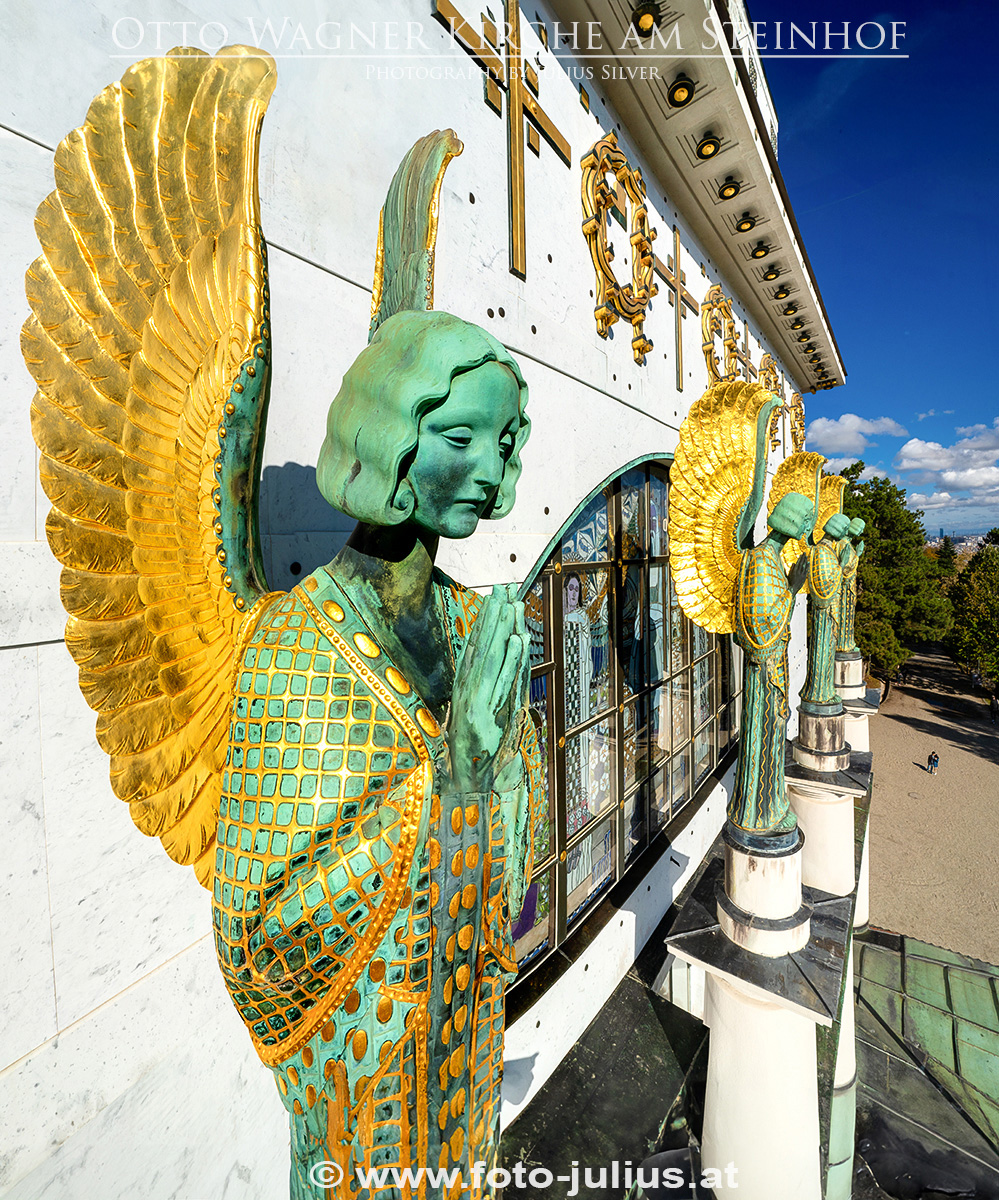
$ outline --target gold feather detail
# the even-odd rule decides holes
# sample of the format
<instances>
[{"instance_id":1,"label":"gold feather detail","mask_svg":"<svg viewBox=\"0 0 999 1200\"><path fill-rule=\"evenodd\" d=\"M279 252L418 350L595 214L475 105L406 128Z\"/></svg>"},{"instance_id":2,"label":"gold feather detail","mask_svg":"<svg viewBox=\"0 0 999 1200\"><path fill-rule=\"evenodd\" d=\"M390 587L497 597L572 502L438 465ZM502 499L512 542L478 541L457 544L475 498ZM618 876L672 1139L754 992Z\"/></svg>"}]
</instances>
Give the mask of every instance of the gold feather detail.
<instances>
[{"instance_id":1,"label":"gold feather detail","mask_svg":"<svg viewBox=\"0 0 999 1200\"><path fill-rule=\"evenodd\" d=\"M63 565L61 596L69 615L66 643L79 668L81 691L98 715L97 740L109 755L112 786L144 833L159 837L174 861L192 865L202 884L209 881L231 698L231 678L242 636L261 610L261 602L241 613L226 588L213 527L219 430L233 384L253 352L263 327L266 264L259 228L257 166L260 125L276 79L274 61L262 51L236 46L214 58L186 48L136 64L92 102L85 123L62 141L55 155L56 189L40 206L35 224L43 253L27 272L26 289L32 312L22 331L22 352L38 387L31 412L43 486L53 506L46 525L50 546Z\"/></svg>"},{"instance_id":2,"label":"gold feather detail","mask_svg":"<svg viewBox=\"0 0 999 1200\"><path fill-rule=\"evenodd\" d=\"M680 606L690 619L709 632L726 633L733 631L735 595L742 553L738 543L738 526L752 490L757 442L757 418L772 394L758 383L722 382L712 385L692 406L681 428L670 479L669 520L670 565Z\"/></svg>"},{"instance_id":3,"label":"gold feather detail","mask_svg":"<svg viewBox=\"0 0 999 1200\"><path fill-rule=\"evenodd\" d=\"M816 498L821 470L826 460L822 455L812 452L796 452L788 456L777 468L768 496L768 515L773 512L778 502L786 495L796 493L803 495L814 505ZM785 569L789 570L800 555L809 553L808 537L801 539L791 538L784 545L781 556Z\"/></svg>"}]
</instances>

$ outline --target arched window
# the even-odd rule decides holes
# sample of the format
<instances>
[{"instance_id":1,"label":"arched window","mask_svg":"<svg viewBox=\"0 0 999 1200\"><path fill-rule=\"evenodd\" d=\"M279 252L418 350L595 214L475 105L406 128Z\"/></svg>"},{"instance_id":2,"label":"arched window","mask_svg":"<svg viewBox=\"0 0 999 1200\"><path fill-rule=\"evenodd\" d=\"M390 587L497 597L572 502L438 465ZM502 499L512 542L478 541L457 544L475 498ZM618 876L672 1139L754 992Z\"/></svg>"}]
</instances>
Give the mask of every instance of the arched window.
<instances>
[{"instance_id":1,"label":"arched window","mask_svg":"<svg viewBox=\"0 0 999 1200\"><path fill-rule=\"evenodd\" d=\"M669 573L667 539L668 464L651 462L628 469L586 500L530 577L525 597L531 637L530 707L547 759L547 795L535 822L535 865L525 905L514 931L521 968L537 960L560 943L594 903L689 802L700 784L710 775L738 729L740 679L730 638L711 635L690 623L679 608Z\"/></svg>"}]
</instances>

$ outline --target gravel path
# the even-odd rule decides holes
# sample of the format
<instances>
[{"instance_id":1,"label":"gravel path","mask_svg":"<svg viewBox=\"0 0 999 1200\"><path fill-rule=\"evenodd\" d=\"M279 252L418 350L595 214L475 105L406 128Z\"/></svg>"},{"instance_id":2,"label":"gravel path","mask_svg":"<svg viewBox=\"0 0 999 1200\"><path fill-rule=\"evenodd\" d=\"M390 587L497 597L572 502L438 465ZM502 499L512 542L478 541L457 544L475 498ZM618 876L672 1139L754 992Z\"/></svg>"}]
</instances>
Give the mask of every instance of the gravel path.
<instances>
[{"instance_id":1,"label":"gravel path","mask_svg":"<svg viewBox=\"0 0 999 1200\"><path fill-rule=\"evenodd\" d=\"M932 646L906 663L906 685L895 685L877 717L870 718L870 737L875 769L870 832L871 924L993 963L999 963L999 725L992 726L984 690L975 695L968 676ZM935 749L941 761L935 776L925 770L927 755Z\"/></svg>"}]
</instances>

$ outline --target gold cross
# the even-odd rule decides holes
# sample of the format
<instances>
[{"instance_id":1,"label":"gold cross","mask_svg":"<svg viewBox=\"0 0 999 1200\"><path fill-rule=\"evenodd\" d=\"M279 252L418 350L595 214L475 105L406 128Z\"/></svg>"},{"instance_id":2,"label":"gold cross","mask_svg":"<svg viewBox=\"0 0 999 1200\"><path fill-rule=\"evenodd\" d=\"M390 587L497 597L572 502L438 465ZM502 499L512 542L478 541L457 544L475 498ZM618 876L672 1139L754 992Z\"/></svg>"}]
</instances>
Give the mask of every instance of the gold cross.
<instances>
[{"instance_id":1,"label":"gold cross","mask_svg":"<svg viewBox=\"0 0 999 1200\"><path fill-rule=\"evenodd\" d=\"M570 145L538 103L539 80L532 66L523 64L520 40L520 15L519 0L504 0L506 47L505 67L497 47L499 39L495 26L484 17L485 34L481 35L463 18L451 0L432 0L433 14L451 31L454 41L461 45L486 72L486 102L500 112L500 88L505 86L507 93L509 225L510 233L510 272L522 279L527 278L525 176L524 171L525 120L528 144L535 153L540 153L539 133L569 168L572 164Z\"/></svg>"},{"instance_id":2,"label":"gold cross","mask_svg":"<svg viewBox=\"0 0 999 1200\"><path fill-rule=\"evenodd\" d=\"M674 224L673 229L673 256L668 256L666 265L656 256L654 260L655 271L665 283L669 293L669 302L674 308L676 373L676 384L678 392L683 390L682 320L686 318L688 307L696 316L701 309L693 295L687 290L685 272L680 267L680 237L678 229Z\"/></svg>"}]
</instances>

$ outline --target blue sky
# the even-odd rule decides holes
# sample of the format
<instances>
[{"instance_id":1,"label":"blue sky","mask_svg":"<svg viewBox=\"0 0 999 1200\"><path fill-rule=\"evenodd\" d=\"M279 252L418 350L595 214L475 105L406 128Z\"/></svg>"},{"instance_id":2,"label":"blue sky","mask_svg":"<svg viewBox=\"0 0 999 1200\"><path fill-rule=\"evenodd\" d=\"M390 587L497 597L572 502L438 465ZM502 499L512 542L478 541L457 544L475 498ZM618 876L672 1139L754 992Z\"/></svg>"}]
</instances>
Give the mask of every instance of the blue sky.
<instances>
[{"instance_id":1,"label":"blue sky","mask_svg":"<svg viewBox=\"0 0 999 1200\"><path fill-rule=\"evenodd\" d=\"M778 158L848 373L846 386L805 397L809 449L820 450L839 468L858 458L907 489L911 507L923 508L927 532L973 532L999 525L999 378L997 374L999 253L999 90L994 45L999 12L994 1L942 5L911 0L894 8L843 0L750 0L751 18L758 22L818 22L905 21L904 59L763 59L780 122Z\"/></svg>"}]
</instances>

